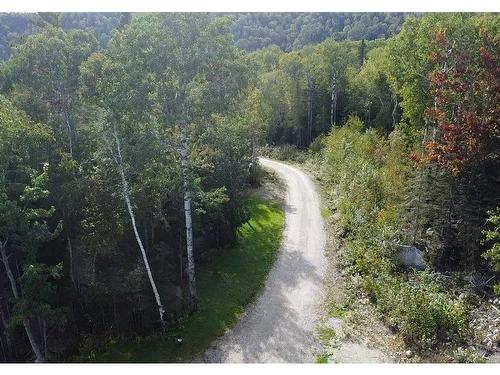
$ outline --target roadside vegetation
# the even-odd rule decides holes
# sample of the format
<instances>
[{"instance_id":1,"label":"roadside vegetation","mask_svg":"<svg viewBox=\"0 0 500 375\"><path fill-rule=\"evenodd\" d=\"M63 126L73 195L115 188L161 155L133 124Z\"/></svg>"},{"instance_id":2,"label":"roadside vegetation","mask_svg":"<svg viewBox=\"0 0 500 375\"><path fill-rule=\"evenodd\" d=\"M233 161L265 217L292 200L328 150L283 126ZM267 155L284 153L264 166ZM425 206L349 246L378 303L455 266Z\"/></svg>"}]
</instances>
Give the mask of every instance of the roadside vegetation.
<instances>
[{"instance_id":1,"label":"roadside vegetation","mask_svg":"<svg viewBox=\"0 0 500 375\"><path fill-rule=\"evenodd\" d=\"M201 355L217 337L222 336L236 321L247 305L252 302L260 290L272 265L281 242L284 223L284 211L278 203L264 202L257 198L249 198L246 203L250 219L239 227L236 244L216 253L207 260L199 265L198 280L199 306L197 312L181 320L177 325L160 336L137 337L133 340L109 342L103 349L93 349L79 358L83 361L102 362L183 362L192 360L196 355Z\"/></svg>"},{"instance_id":2,"label":"roadside vegetation","mask_svg":"<svg viewBox=\"0 0 500 375\"><path fill-rule=\"evenodd\" d=\"M498 176L500 135L498 125L498 16L429 15L417 20L407 20L400 34L382 46L373 48L362 65L346 67L344 77L340 123L324 134L320 132L305 148L302 144L310 126L305 120L301 129L288 128L296 137L294 142L285 142L275 134L287 134L276 121L268 130L268 146L261 149L264 155L302 165L317 177L323 191L325 216L335 241L336 269L346 281L347 294L328 306L330 316L350 320L367 300L375 307L382 321L402 342L384 343L400 352L399 361L482 362L498 354L500 324L498 286L498 206L500 202ZM415 254L421 254L425 264L405 264L401 258L402 250L410 248ZM322 111L335 107L317 108L312 132L318 131ZM301 113L304 119L310 118L307 100L310 91L304 86L305 104ZM294 111L290 110L284 116L293 125ZM318 356L318 361L325 361L328 353ZM303 67L309 61L304 53Z\"/></svg>"},{"instance_id":3,"label":"roadside vegetation","mask_svg":"<svg viewBox=\"0 0 500 375\"><path fill-rule=\"evenodd\" d=\"M262 176L257 164L258 154L302 164L317 174L324 189L324 219L334 222L338 253L337 265L351 290L346 303L332 307L332 314L340 315L359 300L376 311L410 351L410 360L475 361L498 356L500 336L499 298L500 116L500 16L462 13L401 15L243 15L232 17L216 14L46 14L0 15L0 361L63 361L86 353L88 360L182 360L198 352L228 327L261 284L276 244L269 233L252 232L251 214L270 227L276 240L280 222L275 208L248 200L251 188L257 186ZM241 241L263 246L259 259ZM413 263L401 262L402 250L415 257ZM231 282L240 289L227 295ZM288 27L293 18L304 27ZM96 350L108 342L109 350Z\"/></svg>"}]
</instances>

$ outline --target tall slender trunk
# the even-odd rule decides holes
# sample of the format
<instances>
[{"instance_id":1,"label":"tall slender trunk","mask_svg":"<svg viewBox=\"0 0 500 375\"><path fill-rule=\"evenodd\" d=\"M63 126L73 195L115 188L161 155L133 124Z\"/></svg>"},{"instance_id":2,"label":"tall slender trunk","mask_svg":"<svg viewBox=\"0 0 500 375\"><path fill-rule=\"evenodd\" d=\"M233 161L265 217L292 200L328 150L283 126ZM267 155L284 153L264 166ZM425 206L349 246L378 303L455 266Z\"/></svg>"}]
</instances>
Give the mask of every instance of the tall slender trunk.
<instances>
[{"instance_id":1,"label":"tall slender trunk","mask_svg":"<svg viewBox=\"0 0 500 375\"><path fill-rule=\"evenodd\" d=\"M67 231L66 237L67 235L67 247L69 258L69 268L70 278L73 285L76 289L76 283L74 273L74 266L73 253L73 249L72 245L71 238L68 232Z\"/></svg>"},{"instance_id":2,"label":"tall slender trunk","mask_svg":"<svg viewBox=\"0 0 500 375\"><path fill-rule=\"evenodd\" d=\"M412 243L414 244L416 241L416 239L420 225L420 216L421 208L424 192L424 176L427 167L421 165L420 170L418 184L418 189L416 207L416 213L414 216L414 226ZM428 132L428 126L426 122L424 134L421 146L423 151L427 142Z\"/></svg>"},{"instance_id":3,"label":"tall slender trunk","mask_svg":"<svg viewBox=\"0 0 500 375\"><path fill-rule=\"evenodd\" d=\"M394 93L394 104L392 114L392 125L393 129L395 128L396 124L396 112L398 104L398 101L397 94Z\"/></svg>"},{"instance_id":4,"label":"tall slender trunk","mask_svg":"<svg viewBox=\"0 0 500 375\"><path fill-rule=\"evenodd\" d=\"M9 263L5 247L7 242L1 243L0 241L0 251L2 259L11 287L15 300L19 299L19 294L17 286L11 269ZM30 323L28 319L26 319L22 322L24 327L33 351L36 357L36 362L41 363L46 362L46 358L43 354L38 345L34 337Z\"/></svg>"},{"instance_id":5,"label":"tall slender trunk","mask_svg":"<svg viewBox=\"0 0 500 375\"><path fill-rule=\"evenodd\" d=\"M7 330L7 326L4 318L3 317L2 305L0 303L0 345L2 349L3 361L4 363L7 362L9 357L10 357L9 352L9 340ZM4 342L1 336L5 336L5 340L6 342L4 346Z\"/></svg>"},{"instance_id":6,"label":"tall slender trunk","mask_svg":"<svg viewBox=\"0 0 500 375\"><path fill-rule=\"evenodd\" d=\"M195 269L193 249L192 219L191 206L191 192L188 181L188 150L187 129L187 125L184 121L180 126L181 134L181 141L180 154L182 174L184 189L184 205L185 219L186 239L186 243L188 267L189 291L190 291L189 306L190 311L196 311L197 307L197 297L195 273Z\"/></svg>"},{"instance_id":7,"label":"tall slender trunk","mask_svg":"<svg viewBox=\"0 0 500 375\"><path fill-rule=\"evenodd\" d=\"M255 143L256 143L255 139L255 135L252 139L252 157L250 173L250 177L251 183L252 185L256 185L257 181L257 160Z\"/></svg>"},{"instance_id":8,"label":"tall slender trunk","mask_svg":"<svg viewBox=\"0 0 500 375\"><path fill-rule=\"evenodd\" d=\"M118 168L122 184L122 190L123 194L131 221L135 237L140 249L141 253L147 273L149 281L153 291L158 309L159 310L160 320L163 325L164 321L164 308L152 274L146 252L138 232L135 216L132 206L129 194L128 182L127 182L124 170L123 163L120 141L115 128L113 130L113 134L115 141L117 152L116 158L113 154L113 157Z\"/></svg>"},{"instance_id":9,"label":"tall slender trunk","mask_svg":"<svg viewBox=\"0 0 500 375\"><path fill-rule=\"evenodd\" d=\"M331 111L330 122L332 125L336 125L337 119L337 87L336 72L334 72L332 80L331 102Z\"/></svg>"},{"instance_id":10,"label":"tall slender trunk","mask_svg":"<svg viewBox=\"0 0 500 375\"><path fill-rule=\"evenodd\" d=\"M68 133L69 153L70 151L71 158L73 158L73 131L69 117L69 115L67 111L65 109L64 114L64 119L65 123Z\"/></svg>"},{"instance_id":11,"label":"tall slender trunk","mask_svg":"<svg viewBox=\"0 0 500 375\"><path fill-rule=\"evenodd\" d=\"M312 78L308 73L308 103L307 101L308 107L308 114L307 112L308 120L307 118L308 124L308 143L310 144L312 141L312 133L313 111L313 83Z\"/></svg>"}]
</instances>

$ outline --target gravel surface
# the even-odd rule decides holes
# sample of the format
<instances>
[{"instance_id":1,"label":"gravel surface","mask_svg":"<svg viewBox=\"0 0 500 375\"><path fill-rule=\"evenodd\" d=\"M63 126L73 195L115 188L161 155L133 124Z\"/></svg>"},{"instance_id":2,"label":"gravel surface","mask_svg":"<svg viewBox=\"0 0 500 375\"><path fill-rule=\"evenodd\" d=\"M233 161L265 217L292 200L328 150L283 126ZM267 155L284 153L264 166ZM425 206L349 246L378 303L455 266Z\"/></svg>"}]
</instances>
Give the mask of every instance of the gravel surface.
<instances>
[{"instance_id":1,"label":"gravel surface","mask_svg":"<svg viewBox=\"0 0 500 375\"><path fill-rule=\"evenodd\" d=\"M314 362L317 354L322 350L321 345L316 335L316 327L322 315L321 307L324 297L324 287L323 278L326 262L324 254L325 235L320 209L319 197L311 180L307 175L298 169L283 163L263 158L259 161L264 167L272 169L286 182L288 188L285 205L286 221L283 242L274 266L269 274L262 292L255 302L249 306L241 318L227 334L216 342L204 355L204 362L232 362L243 363L286 362L290 363Z\"/></svg>"}]
</instances>

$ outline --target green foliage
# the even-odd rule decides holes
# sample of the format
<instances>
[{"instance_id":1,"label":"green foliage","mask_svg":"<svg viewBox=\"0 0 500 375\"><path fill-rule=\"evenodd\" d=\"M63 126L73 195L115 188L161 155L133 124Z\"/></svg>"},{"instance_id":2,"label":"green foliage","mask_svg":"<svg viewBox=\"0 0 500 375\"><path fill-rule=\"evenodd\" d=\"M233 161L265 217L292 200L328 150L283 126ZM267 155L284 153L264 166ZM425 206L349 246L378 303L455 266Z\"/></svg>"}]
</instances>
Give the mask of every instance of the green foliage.
<instances>
[{"instance_id":1,"label":"green foliage","mask_svg":"<svg viewBox=\"0 0 500 375\"><path fill-rule=\"evenodd\" d=\"M492 245L482 256L484 259L488 260L491 265L496 272L500 272L500 209L498 208L494 211L488 211L489 216L487 220L487 225L488 223L491 228L483 231L484 237L484 242ZM495 294L500 295L500 283L495 283L494 288Z\"/></svg>"},{"instance_id":2,"label":"green foliage","mask_svg":"<svg viewBox=\"0 0 500 375\"><path fill-rule=\"evenodd\" d=\"M234 24L232 30L235 35L236 44L244 50L253 51L273 45L279 46L282 50L287 51L300 49L306 45L319 43L329 37L333 37L337 40L354 40L387 38L397 33L406 15L401 13L235 13L234 18Z\"/></svg>"},{"instance_id":3,"label":"green foliage","mask_svg":"<svg viewBox=\"0 0 500 375\"><path fill-rule=\"evenodd\" d=\"M65 320L64 311L57 306L57 282L62 276L62 264L50 265L44 260L43 251L44 245L60 233L61 227L51 222L55 209L49 203L50 192L47 188L48 176L48 149L53 142L53 135L49 128L40 124L36 124L29 120L25 113L18 110L4 97L0 97L0 176L0 250L4 271L2 277L9 275L10 292L15 297L8 302L11 310L6 326L15 334L17 327L29 327L30 321L37 322L36 328L44 335L55 326L63 328ZM12 271L17 263L22 267L19 271ZM45 342L44 348L48 353L50 349Z\"/></svg>"},{"instance_id":4,"label":"green foliage","mask_svg":"<svg viewBox=\"0 0 500 375\"><path fill-rule=\"evenodd\" d=\"M492 247L484 253L483 257L489 261L495 270L495 271L500 272L500 208L495 211L488 212L489 216L487 220L487 223L493 226L492 229L483 231L483 233L485 236L485 241L492 243Z\"/></svg>"},{"instance_id":5,"label":"green foliage","mask_svg":"<svg viewBox=\"0 0 500 375\"><path fill-rule=\"evenodd\" d=\"M199 307L196 313L184 319L182 323L168 331L165 335L139 339L135 342L121 343L112 343L103 351L96 351L84 354L82 360L96 362L171 362L185 361L207 349L215 338L224 334L235 322L243 311L245 306L252 301L262 286L280 245L282 232L284 225L284 214L282 208L261 202L255 199L248 199L247 204L249 212L249 220L238 228L238 239L235 245L226 249L220 254L215 254L208 260L200 264L197 276L199 295ZM177 342L178 338L182 339L182 345Z\"/></svg>"},{"instance_id":6,"label":"green foliage","mask_svg":"<svg viewBox=\"0 0 500 375\"><path fill-rule=\"evenodd\" d=\"M202 347L233 320L251 286L242 291L237 304L215 304L222 313L223 324L209 306L225 288L224 280L208 281L203 309L186 327L174 328L185 308L186 282L184 245L183 181L179 160L179 128L187 129L189 141L187 184L192 193L194 242L197 265L205 263L202 279L225 261L224 272L240 266L237 259L226 260L223 249L235 242L240 224L249 216L244 202L249 184L255 182L253 171L257 146L268 157L299 162L311 157L328 187L330 211L334 212L346 244L341 259L344 268L372 298L403 333L409 343L425 348L449 335L460 340L464 333L464 307L443 287L437 273L401 275L396 259L400 244L413 244L423 249L428 265L436 270L487 270L486 259L498 270L497 228L483 228L488 212L499 205L498 131L495 121L495 67L498 63L499 16L480 14L431 14L405 20L401 33L397 34L405 14L127 14L43 14L0 14L0 59L8 58L0 66L0 234L22 296L0 307L16 326L27 318L41 333L45 324L52 331L47 344L49 354L55 355L52 340L69 352L75 351L82 336L91 343L99 337L143 336L157 327L153 301L122 196L124 187L116 166L123 168L138 232L146 250L165 305L172 333L186 335L184 346L168 353L184 353ZM467 135L448 136L456 125L452 120L444 134L424 110L444 99L447 118L454 119L460 106L474 112L490 134L483 156L456 177L438 165L422 165L428 140L474 145L483 139L471 120ZM9 342L9 360L20 360L17 354L27 352L28 341L20 327L12 329L12 341L0 329L0 342ZM451 100L440 98L435 79L444 68L449 74L463 72L461 63L468 73L451 82ZM437 41L444 34L455 48L449 55ZM153 354L156 337L139 342ZM69 323L65 330L54 327L56 320ZM171 336L157 341L171 349ZM9 286L8 276L0 273L0 284ZM253 264L246 249L240 260ZM429 318L417 316L419 303ZM117 143L121 145L121 163L117 163ZM462 159L446 149L449 160ZM481 245L481 230L486 229L487 240ZM13 295L5 287L2 295ZM464 93L453 91L458 84Z\"/></svg>"},{"instance_id":7,"label":"green foliage","mask_svg":"<svg viewBox=\"0 0 500 375\"><path fill-rule=\"evenodd\" d=\"M442 69L442 66L437 66L433 59L433 55L436 51L436 47L433 41L436 33L446 30L447 35L454 41L456 49L474 50L473 45L480 41L478 23L489 16L475 16L464 13L442 14L428 14L421 18L407 19L404 24L400 33L388 43L388 70L390 78L394 85L398 94L401 98L401 106L403 110L403 117L409 121L414 128L423 128L425 124L423 114L425 109L433 106L434 95L431 89L430 73L435 69Z\"/></svg>"},{"instance_id":8,"label":"green foliage","mask_svg":"<svg viewBox=\"0 0 500 375\"><path fill-rule=\"evenodd\" d=\"M445 341L461 341L468 335L468 326L467 322L468 310L464 303L453 296L446 293L443 287L436 281L437 275L425 272L416 272L410 275L407 280L394 278L380 283L377 302L386 315L390 324L396 326L408 344L424 349L431 348L437 343Z\"/></svg>"},{"instance_id":9,"label":"green foliage","mask_svg":"<svg viewBox=\"0 0 500 375\"><path fill-rule=\"evenodd\" d=\"M19 281L23 293L21 298L16 301L9 322L10 327L22 326L25 320L35 317L44 321L50 328L55 326L59 329L62 329L66 323L67 318L64 309L53 307L57 305L57 288L56 283L62 276L62 263L52 266L34 263L25 265Z\"/></svg>"},{"instance_id":10,"label":"green foliage","mask_svg":"<svg viewBox=\"0 0 500 375\"><path fill-rule=\"evenodd\" d=\"M447 293L435 273L416 272L405 275L400 273L396 256L398 245L405 239L405 229L402 218L402 208L406 202L405 186L413 174L404 140L398 132L393 132L387 140L372 129L364 130L364 124L357 118L352 116L343 127L331 131L324 141L323 158L323 176L332 188L329 196L331 207L339 213L339 224L346 240L341 255L341 263L346 272L353 277L359 287L375 301L388 320L403 336L408 345L427 350L443 340L461 341L467 334L467 307L455 297Z\"/></svg>"},{"instance_id":11,"label":"green foliage","mask_svg":"<svg viewBox=\"0 0 500 375\"><path fill-rule=\"evenodd\" d=\"M260 149L260 154L263 156L278 160L287 161L303 162L306 158L305 152L300 150L296 147L292 145L285 145L274 147L264 147Z\"/></svg>"},{"instance_id":12,"label":"green foliage","mask_svg":"<svg viewBox=\"0 0 500 375\"><path fill-rule=\"evenodd\" d=\"M6 60L11 56L13 47L23 43L29 35L39 33L43 27L50 25L63 28L66 31L77 29L84 31L89 31L95 35L101 47L106 47L114 29L120 25L123 15L120 13L88 13L84 12L74 13L46 13L0 13L0 60Z\"/></svg>"},{"instance_id":13,"label":"green foliage","mask_svg":"<svg viewBox=\"0 0 500 375\"><path fill-rule=\"evenodd\" d=\"M328 363L328 360L330 356L328 353L321 353L323 354L319 354L316 359L316 363Z\"/></svg>"}]
</instances>

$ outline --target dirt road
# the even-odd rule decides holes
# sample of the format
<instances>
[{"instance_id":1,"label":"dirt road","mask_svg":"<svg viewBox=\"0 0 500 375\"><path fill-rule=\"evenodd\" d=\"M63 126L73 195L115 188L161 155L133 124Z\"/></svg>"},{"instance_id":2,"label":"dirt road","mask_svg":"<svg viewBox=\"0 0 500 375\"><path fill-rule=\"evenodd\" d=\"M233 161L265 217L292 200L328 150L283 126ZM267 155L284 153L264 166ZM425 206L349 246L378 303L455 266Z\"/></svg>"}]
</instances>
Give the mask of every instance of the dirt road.
<instances>
[{"instance_id":1,"label":"dirt road","mask_svg":"<svg viewBox=\"0 0 500 375\"><path fill-rule=\"evenodd\" d=\"M324 296L323 276L326 262L324 254L325 235L320 210L320 201L312 181L307 175L298 169L283 163L260 157L260 163L265 167L273 170L286 182L288 189L286 199L286 222L282 246L262 292L254 304L248 307L246 311L233 329L220 339L205 354L205 362L314 362L321 347L316 335L315 328L321 316L321 306Z\"/></svg>"}]
</instances>

